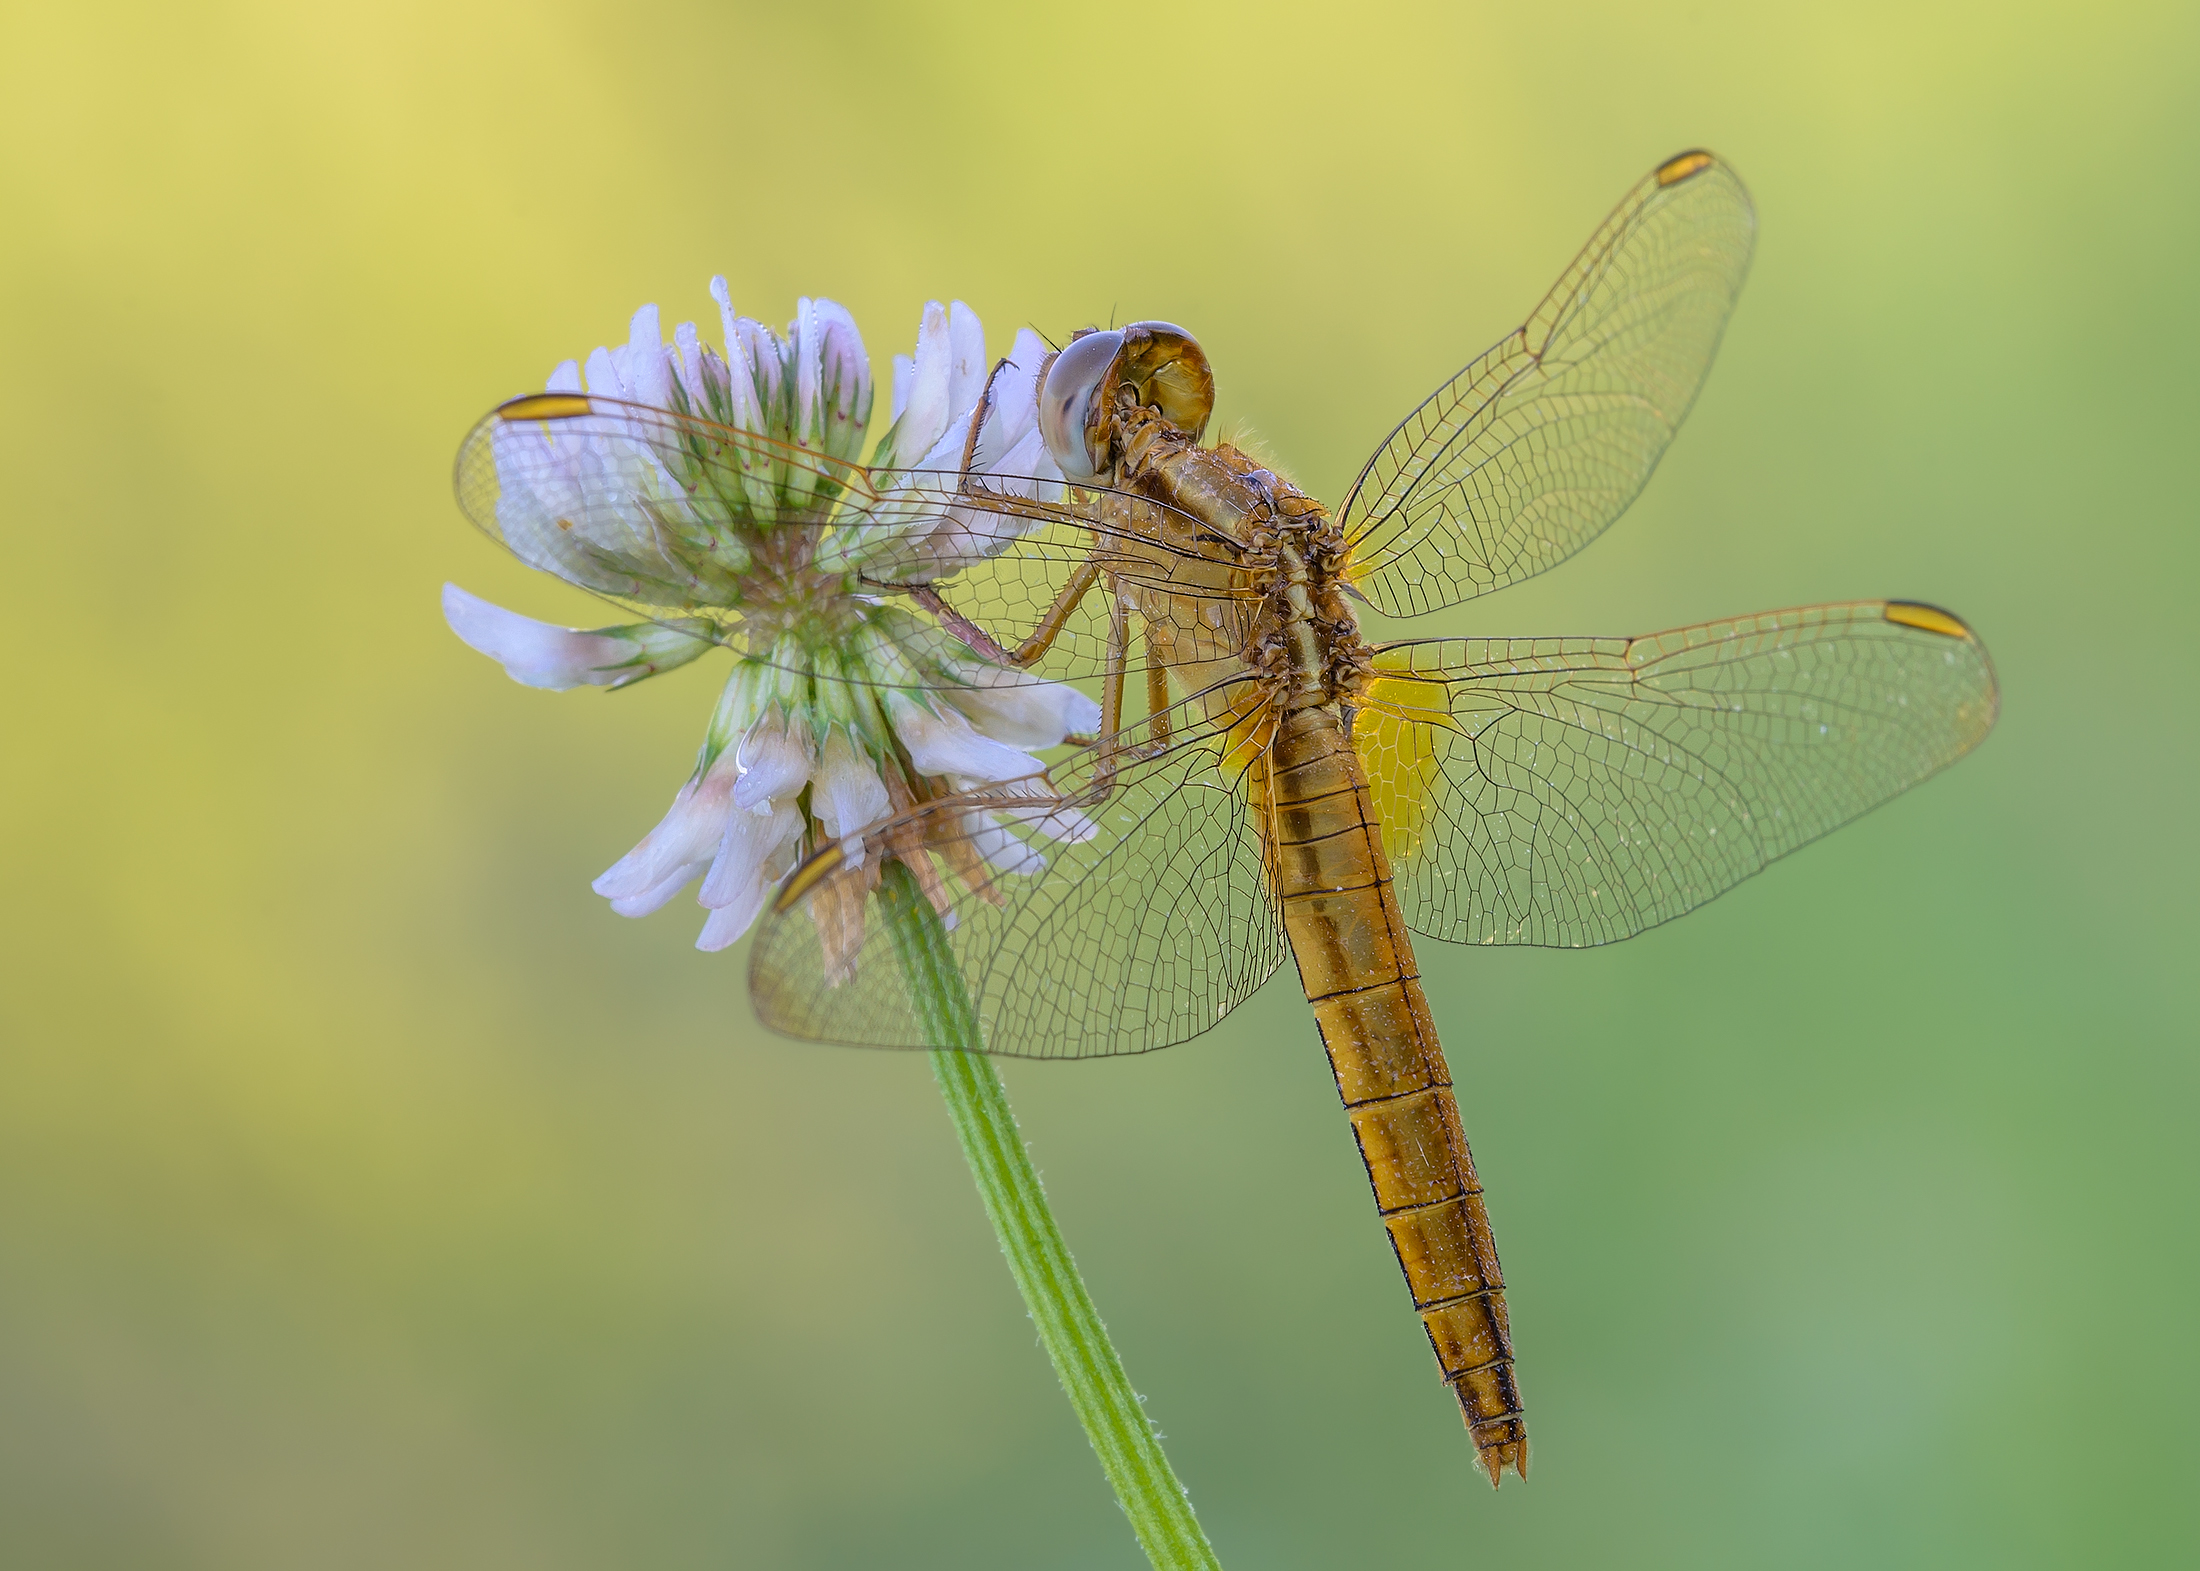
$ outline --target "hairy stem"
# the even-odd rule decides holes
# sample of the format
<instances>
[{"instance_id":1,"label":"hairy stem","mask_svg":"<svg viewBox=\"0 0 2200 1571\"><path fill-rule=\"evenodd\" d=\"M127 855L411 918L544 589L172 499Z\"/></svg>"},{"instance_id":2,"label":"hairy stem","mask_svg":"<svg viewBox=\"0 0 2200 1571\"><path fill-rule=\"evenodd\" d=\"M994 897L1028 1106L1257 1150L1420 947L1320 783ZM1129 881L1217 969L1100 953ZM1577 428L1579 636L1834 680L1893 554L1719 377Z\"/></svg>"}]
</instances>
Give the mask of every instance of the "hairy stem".
<instances>
[{"instance_id":1,"label":"hairy stem","mask_svg":"<svg viewBox=\"0 0 2200 1571\"><path fill-rule=\"evenodd\" d=\"M1219 1571L1219 1565L1159 1444L1057 1227L991 1061L985 1055L977 1017L939 919L907 870L891 860L882 872L879 898L911 996L931 1041L954 1045L931 1053L934 1072L1003 1253L1067 1395L1144 1552L1156 1571Z\"/></svg>"}]
</instances>

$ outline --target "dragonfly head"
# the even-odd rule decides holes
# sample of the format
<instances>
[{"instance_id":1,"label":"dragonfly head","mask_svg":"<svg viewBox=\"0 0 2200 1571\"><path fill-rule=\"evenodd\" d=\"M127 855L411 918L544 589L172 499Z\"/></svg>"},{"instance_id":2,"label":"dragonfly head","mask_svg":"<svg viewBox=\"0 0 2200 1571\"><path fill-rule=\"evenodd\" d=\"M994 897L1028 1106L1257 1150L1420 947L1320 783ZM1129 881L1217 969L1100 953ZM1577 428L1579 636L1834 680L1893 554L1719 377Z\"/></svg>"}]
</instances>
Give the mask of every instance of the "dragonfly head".
<instances>
[{"instance_id":1,"label":"dragonfly head","mask_svg":"<svg viewBox=\"0 0 2200 1571\"><path fill-rule=\"evenodd\" d=\"M1123 329L1083 332L1048 363L1039 400L1040 424L1050 453L1070 480L1093 480L1108 468L1114 433L1109 429L1119 389L1127 390L1136 405L1155 410L1195 440L1204 428L1215 401L1211 365L1195 340L1181 328L1159 321L1134 323Z\"/></svg>"}]
</instances>

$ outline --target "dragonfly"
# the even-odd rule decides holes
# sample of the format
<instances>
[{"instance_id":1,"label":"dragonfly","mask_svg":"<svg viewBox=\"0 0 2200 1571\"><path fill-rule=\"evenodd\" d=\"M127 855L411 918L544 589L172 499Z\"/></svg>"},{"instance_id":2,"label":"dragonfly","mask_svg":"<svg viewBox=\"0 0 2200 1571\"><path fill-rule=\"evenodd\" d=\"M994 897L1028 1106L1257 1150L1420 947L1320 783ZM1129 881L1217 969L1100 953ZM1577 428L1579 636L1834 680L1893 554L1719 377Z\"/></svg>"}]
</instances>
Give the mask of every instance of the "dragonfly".
<instances>
[{"instance_id":1,"label":"dragonfly","mask_svg":"<svg viewBox=\"0 0 2200 1571\"><path fill-rule=\"evenodd\" d=\"M750 997L766 1025L798 1038L893 1048L954 1048L903 978L889 925L866 917L888 859L910 869L930 899L990 1054L1041 1059L1101 1058L1166 1048L1210 1030L1292 958L1415 1313L1492 1483L1528 1467L1527 1427L1495 1238L1414 943L1585 947L1621 940L1683 914L1956 760L1988 734L1999 707L1992 662L1966 622L1931 604L1894 598L1771 611L1637 637L1363 639L1358 608L1409 618L1461 604L1557 566L1606 529L1642 490L1703 385L1749 265L1756 219L1746 188L1725 162L1700 149L1667 159L1627 193L1524 322L1437 389L1377 446L1335 511L1238 446L1205 440L1214 370L1190 333L1161 321L1075 335L1030 384L1056 483L981 466L982 420L961 469L929 474L836 461L693 414L568 393L517 399L484 421L601 424L679 451L689 474L801 540L800 562L854 576L864 596L902 608L910 634L1005 675L1097 682L1101 723L1027 780L981 785L921 777L888 819L837 841L813 834L751 942ZM737 646L755 630L720 608L718 537L668 506L660 543L612 561L559 534L522 552L584 587ZM498 534L488 444L468 444L459 490L478 523ZM635 507L611 470L575 479L574 509Z\"/></svg>"}]
</instances>

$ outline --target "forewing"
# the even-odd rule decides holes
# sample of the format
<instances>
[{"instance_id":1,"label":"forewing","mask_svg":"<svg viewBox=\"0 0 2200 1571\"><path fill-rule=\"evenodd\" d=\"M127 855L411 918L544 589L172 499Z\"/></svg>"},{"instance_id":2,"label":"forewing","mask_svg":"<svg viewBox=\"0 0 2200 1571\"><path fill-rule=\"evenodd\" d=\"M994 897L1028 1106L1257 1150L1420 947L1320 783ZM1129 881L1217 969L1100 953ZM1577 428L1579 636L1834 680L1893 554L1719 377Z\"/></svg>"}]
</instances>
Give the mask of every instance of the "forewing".
<instances>
[{"instance_id":1,"label":"forewing","mask_svg":"<svg viewBox=\"0 0 2200 1571\"><path fill-rule=\"evenodd\" d=\"M1141 1052L1181 1042L1211 1027L1271 975L1285 951L1244 789L1220 764L1224 738L1196 699L1164 712L1173 740L1162 742L1153 717L1122 734L1128 756L1088 747L1040 779L939 799L864 835L864 866L833 845L796 868L753 941L750 978L754 1007L768 1026L796 1037L882 1047L935 1047L904 982L894 940L873 896L880 847L923 845L921 876L950 924L946 940L969 989L989 1052L1017 1057L1076 1058Z\"/></svg>"},{"instance_id":2,"label":"forewing","mask_svg":"<svg viewBox=\"0 0 2200 1571\"><path fill-rule=\"evenodd\" d=\"M1755 224L1749 196L1733 172L1709 153L1691 151L1662 164L1620 203L1524 325L1466 367L1407 417L1367 462L1339 516L1352 548L1351 576L1373 605L1392 615L1415 615L1490 592L1555 566L1606 528L1639 493L1699 392L1747 269Z\"/></svg>"},{"instance_id":3,"label":"forewing","mask_svg":"<svg viewBox=\"0 0 2200 1571\"><path fill-rule=\"evenodd\" d=\"M1081 569L1095 573L1096 589L1067 613L1035 676L1062 677L1095 674L1106 664L1110 597L1124 585L1145 586L1153 603L1183 605L1228 590L1211 563L1168 542L1197 527L1186 515L1144 497L1009 474L873 469L683 412L583 394L553 393L512 400L483 419L463 443L454 486L467 516L524 561L652 620L706 623L723 642L739 645L746 618L791 593L861 592L897 600L937 647L963 653L1023 642ZM903 678L957 682L922 658Z\"/></svg>"},{"instance_id":4,"label":"forewing","mask_svg":"<svg viewBox=\"0 0 2200 1571\"><path fill-rule=\"evenodd\" d=\"M1633 639L1446 640L1392 645L1383 651L1354 735L1375 787L1407 922L1417 931L1450 941L1580 947L1621 939L1697 907L1783 855L1904 790L1969 751L1993 725L1998 699L1991 663L1973 633L1949 613L1910 602L1862 602L1769 613Z\"/></svg>"}]
</instances>

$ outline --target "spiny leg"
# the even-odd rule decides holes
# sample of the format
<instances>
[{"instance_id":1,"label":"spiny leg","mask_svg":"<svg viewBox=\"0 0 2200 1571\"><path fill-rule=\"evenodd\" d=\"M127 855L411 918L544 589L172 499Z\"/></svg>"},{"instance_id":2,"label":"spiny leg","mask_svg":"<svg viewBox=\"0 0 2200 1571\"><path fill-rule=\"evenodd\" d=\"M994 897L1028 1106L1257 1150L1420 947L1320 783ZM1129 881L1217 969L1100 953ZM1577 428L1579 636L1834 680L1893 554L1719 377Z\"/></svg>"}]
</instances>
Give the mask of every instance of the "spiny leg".
<instances>
[{"instance_id":1,"label":"spiny leg","mask_svg":"<svg viewBox=\"0 0 2200 1571\"><path fill-rule=\"evenodd\" d=\"M984 658L1006 667L1027 668L1049 651L1074 611L1102 576L1097 553L1087 557L1072 574L1032 632L1011 651L948 604L943 596L930 584L898 585L879 584L880 589L897 588L908 594L915 603L933 614L954 637Z\"/></svg>"},{"instance_id":2,"label":"spiny leg","mask_svg":"<svg viewBox=\"0 0 2200 1571\"><path fill-rule=\"evenodd\" d=\"M1102 683L1099 753L1093 779L1096 800L1103 800L1111 791L1116 772L1116 761L1121 751L1122 714L1129 629L1128 610L1121 593L1110 594L1109 634Z\"/></svg>"},{"instance_id":3,"label":"spiny leg","mask_svg":"<svg viewBox=\"0 0 2200 1571\"><path fill-rule=\"evenodd\" d=\"M1089 592L1100 582L1103 575L1097 549L1080 563L1032 632L1009 657L1018 667L1028 667L1050 650L1071 616Z\"/></svg>"},{"instance_id":4,"label":"spiny leg","mask_svg":"<svg viewBox=\"0 0 2200 1571\"><path fill-rule=\"evenodd\" d=\"M1015 657L982 629L953 609L930 584L905 586L905 591L915 603L932 613L955 638L980 656L999 665L1010 666L1017 664Z\"/></svg>"},{"instance_id":5,"label":"spiny leg","mask_svg":"<svg viewBox=\"0 0 2200 1571\"><path fill-rule=\"evenodd\" d=\"M1167 668L1153 655L1152 636L1149 623L1147 638L1146 696L1148 709L1149 751L1160 752L1171 740L1172 729L1168 711L1170 707L1168 675Z\"/></svg>"}]
</instances>

